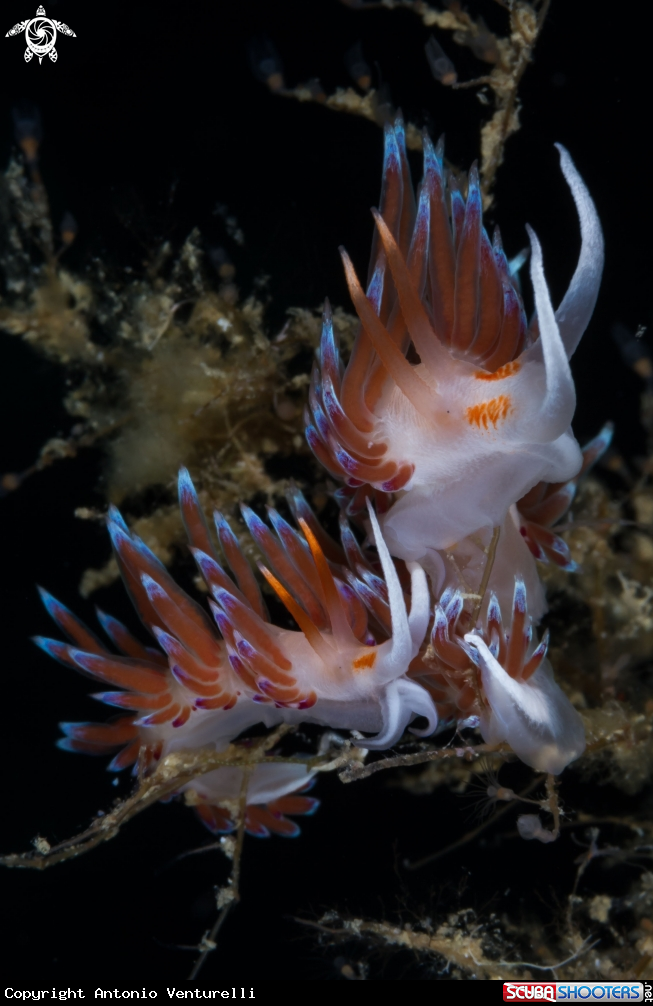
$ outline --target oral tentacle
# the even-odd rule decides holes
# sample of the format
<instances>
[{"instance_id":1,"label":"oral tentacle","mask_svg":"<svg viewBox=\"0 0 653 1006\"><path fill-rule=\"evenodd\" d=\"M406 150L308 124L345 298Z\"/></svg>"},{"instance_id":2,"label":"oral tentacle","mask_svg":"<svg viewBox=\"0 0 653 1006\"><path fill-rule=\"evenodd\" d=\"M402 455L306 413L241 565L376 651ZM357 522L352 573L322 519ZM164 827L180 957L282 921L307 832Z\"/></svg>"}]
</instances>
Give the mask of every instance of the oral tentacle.
<instances>
[{"instance_id":1,"label":"oral tentacle","mask_svg":"<svg viewBox=\"0 0 653 1006\"><path fill-rule=\"evenodd\" d=\"M561 168L575 202L581 230L581 249L577 266L568 289L556 312L556 319L568 358L573 354L591 318L598 297L604 262L604 240L596 208L587 188L566 148L559 144L555 144L560 156Z\"/></svg>"}]
</instances>

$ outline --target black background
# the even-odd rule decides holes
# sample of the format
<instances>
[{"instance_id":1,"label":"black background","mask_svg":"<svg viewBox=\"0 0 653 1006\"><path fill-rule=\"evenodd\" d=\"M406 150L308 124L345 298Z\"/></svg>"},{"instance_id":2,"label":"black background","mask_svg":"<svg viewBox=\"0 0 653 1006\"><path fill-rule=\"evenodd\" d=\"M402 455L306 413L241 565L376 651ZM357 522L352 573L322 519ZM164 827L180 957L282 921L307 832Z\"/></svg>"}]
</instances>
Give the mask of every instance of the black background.
<instances>
[{"instance_id":1,"label":"black background","mask_svg":"<svg viewBox=\"0 0 653 1006\"><path fill-rule=\"evenodd\" d=\"M56 221L72 210L81 231L67 263L80 271L94 254L137 268L145 253L119 221L130 214L146 240L167 237L178 245L193 226L229 248L245 295L261 275L269 275L269 329L280 328L287 306L316 307L327 293L336 304L348 304L336 248L341 242L364 269L372 231L369 209L378 199L383 133L363 120L271 95L249 72L245 44L254 33L272 37L282 55L289 84L319 76L328 90L349 83L342 55L358 39L407 117L447 136L448 158L465 168L478 154L478 128L486 111L471 92L447 92L431 78L422 51L429 32L407 11L354 12L334 0L92 4L71 0L46 3L46 14L72 26L77 38L58 37L59 61L24 64L24 39L1 37L13 24L34 15L35 0L3 3L0 37L0 163L5 164L12 146L11 106L24 98L38 103L43 119L42 169ZM606 272L598 308L573 364L580 395L575 430L583 442L608 418L617 420L617 443L628 457L644 450L637 415L640 381L624 367L609 336L617 319L633 328L650 320L650 39L643 2L611 6L556 0L521 88L523 129L508 144L491 222L499 221L509 255L525 244L524 222L534 225L543 243L546 269L555 300L561 298L580 246L573 204L558 168L553 142L568 146L595 199L607 238ZM469 827L465 802L445 792L414 798L377 778L354 787L327 778L317 787L324 804L295 841L247 839L243 863L243 903L234 913L202 978L214 986L270 980L329 980L339 978L334 951L320 949L291 916L315 918L327 907L377 917L422 910L432 917L460 904L525 920L533 910L548 919L571 886L577 849L566 838L550 847L489 833L485 846L472 845L418 873L405 874L401 862L447 844ZM93 609L75 594L82 570L105 562L109 549L103 529L74 519L74 507L101 504L102 456L90 452L38 475L0 503L2 546L2 850L19 851L38 833L55 841L71 835L130 785L125 778L115 790L101 762L56 750L57 721L93 718L98 713L84 682L35 651L27 637L51 630L33 587L39 581L90 620ZM225 879L224 863L211 853L172 864L174 857L208 838L189 810L176 803L151 809L105 847L44 874L2 873L2 970L16 987L51 977L60 983L116 981L131 974L140 982L184 982L193 956L175 946L195 943L213 921L212 884ZM25 469L46 439L72 425L61 404L63 375L17 340L0 334L2 437L1 472ZM405 955L390 960L372 953L371 978L391 980L437 977ZM612 813L627 801L608 789L591 794L571 776L564 791L572 805L590 807L609 800ZM245 246L231 245L214 210L216 202L227 204L245 232ZM469 52L438 36L465 79L482 70ZM496 3L470 0L469 8L500 28L507 17ZM103 607L130 618L118 586L96 598Z\"/></svg>"}]
</instances>

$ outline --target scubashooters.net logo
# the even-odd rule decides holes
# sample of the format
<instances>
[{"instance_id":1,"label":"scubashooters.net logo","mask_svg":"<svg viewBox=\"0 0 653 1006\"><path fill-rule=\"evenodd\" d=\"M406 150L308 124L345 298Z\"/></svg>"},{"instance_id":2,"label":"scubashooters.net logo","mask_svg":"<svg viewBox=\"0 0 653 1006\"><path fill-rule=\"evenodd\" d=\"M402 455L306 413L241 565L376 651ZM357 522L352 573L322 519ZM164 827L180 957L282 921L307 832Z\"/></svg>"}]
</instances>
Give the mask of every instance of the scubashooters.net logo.
<instances>
[{"instance_id":1,"label":"scubashooters.net logo","mask_svg":"<svg viewBox=\"0 0 653 1006\"><path fill-rule=\"evenodd\" d=\"M46 17L44 6L39 6L34 18L20 22L12 27L7 33L5 37L20 35L24 30L27 47L23 56L26 62L31 61L34 55L38 56L39 64L46 54L52 62L56 62L58 55L55 45L58 31L64 35L76 37L75 33L66 24Z\"/></svg>"},{"instance_id":2,"label":"scubashooters.net logo","mask_svg":"<svg viewBox=\"0 0 653 1006\"><path fill-rule=\"evenodd\" d=\"M503 983L503 1000L509 1002L527 1001L536 1002L554 1002L565 1001L576 1005L581 1001L596 1003L606 1000L612 1001L616 1000L641 1001L648 999L649 982L636 981L627 983L610 981L604 982L544 982L540 983L518 981Z\"/></svg>"}]
</instances>

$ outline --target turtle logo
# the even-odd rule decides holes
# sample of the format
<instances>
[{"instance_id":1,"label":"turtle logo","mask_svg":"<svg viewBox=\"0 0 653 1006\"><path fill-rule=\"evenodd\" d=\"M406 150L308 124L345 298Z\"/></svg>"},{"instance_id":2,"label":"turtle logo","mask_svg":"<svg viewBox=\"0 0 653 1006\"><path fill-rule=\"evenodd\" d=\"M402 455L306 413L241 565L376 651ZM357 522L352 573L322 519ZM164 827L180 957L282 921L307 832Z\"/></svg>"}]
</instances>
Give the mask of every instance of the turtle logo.
<instances>
[{"instance_id":1,"label":"turtle logo","mask_svg":"<svg viewBox=\"0 0 653 1006\"><path fill-rule=\"evenodd\" d=\"M33 19L24 21L17 24L7 32L5 37L20 35L24 30L27 47L24 56L26 62L30 62L34 55L38 56L40 64L44 55L48 55L51 61L56 62L58 56L55 46L58 31L69 36L76 37L75 33L64 23L45 17L46 12L43 6L39 6Z\"/></svg>"}]
</instances>

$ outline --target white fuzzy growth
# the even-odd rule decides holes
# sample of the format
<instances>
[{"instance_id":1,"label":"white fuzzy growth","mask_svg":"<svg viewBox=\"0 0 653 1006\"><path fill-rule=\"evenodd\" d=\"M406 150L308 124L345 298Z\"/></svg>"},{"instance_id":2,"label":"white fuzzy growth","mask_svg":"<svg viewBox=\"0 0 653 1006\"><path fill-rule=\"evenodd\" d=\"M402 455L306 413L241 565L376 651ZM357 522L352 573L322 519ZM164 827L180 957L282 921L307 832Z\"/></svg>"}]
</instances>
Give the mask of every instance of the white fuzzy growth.
<instances>
[{"instance_id":1,"label":"white fuzzy growth","mask_svg":"<svg viewBox=\"0 0 653 1006\"><path fill-rule=\"evenodd\" d=\"M481 671L483 687L490 709L481 718L481 732L485 741L491 744L506 741L520 759L537 771L558 774L571 762L578 758L585 749L584 728L579 715L554 680L550 665L545 660L527 681L517 680L508 675L492 654L483 640L473 632L465 636L466 642L477 650Z\"/></svg>"}]
</instances>

